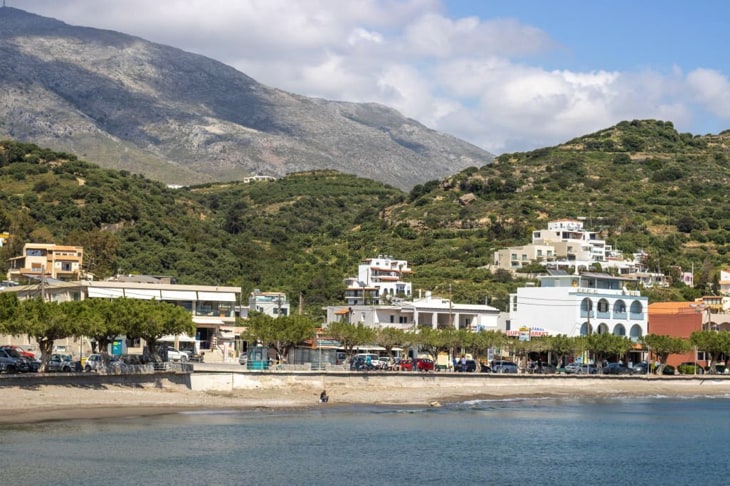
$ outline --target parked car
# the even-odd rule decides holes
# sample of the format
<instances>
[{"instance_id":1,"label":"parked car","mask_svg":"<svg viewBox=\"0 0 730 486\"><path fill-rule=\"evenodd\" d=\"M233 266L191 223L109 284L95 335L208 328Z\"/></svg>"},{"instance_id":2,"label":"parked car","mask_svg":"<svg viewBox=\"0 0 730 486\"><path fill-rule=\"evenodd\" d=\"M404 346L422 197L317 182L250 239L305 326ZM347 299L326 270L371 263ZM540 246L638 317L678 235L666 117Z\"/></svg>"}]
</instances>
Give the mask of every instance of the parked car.
<instances>
[{"instance_id":1,"label":"parked car","mask_svg":"<svg viewBox=\"0 0 730 486\"><path fill-rule=\"evenodd\" d=\"M93 371L99 371L103 370L107 372L118 372L123 369L126 365L120 358L119 356L112 355L107 357L106 367L101 354L92 354L87 357L84 367L84 371L88 372Z\"/></svg>"},{"instance_id":2,"label":"parked car","mask_svg":"<svg viewBox=\"0 0 730 486\"><path fill-rule=\"evenodd\" d=\"M634 365L633 366L633 373L636 374L647 374L649 369L649 364L646 362L640 362Z\"/></svg>"},{"instance_id":3,"label":"parked car","mask_svg":"<svg viewBox=\"0 0 730 486\"><path fill-rule=\"evenodd\" d=\"M631 374L632 370L627 367L622 363L616 362L609 363L601 369L601 373L603 374L620 375Z\"/></svg>"},{"instance_id":4,"label":"parked car","mask_svg":"<svg viewBox=\"0 0 730 486\"><path fill-rule=\"evenodd\" d=\"M183 362L188 361L189 357L188 354L175 348L171 346L161 346L158 352L164 361L178 361Z\"/></svg>"},{"instance_id":5,"label":"parked car","mask_svg":"<svg viewBox=\"0 0 730 486\"><path fill-rule=\"evenodd\" d=\"M0 370L10 373L25 372L31 371L31 366L28 359L21 356L18 352L13 349L4 349L0 348Z\"/></svg>"},{"instance_id":6,"label":"parked car","mask_svg":"<svg viewBox=\"0 0 730 486\"><path fill-rule=\"evenodd\" d=\"M517 364L511 361L499 360L494 360L490 366L490 370L494 373L498 373L502 374L507 373L518 373L519 368Z\"/></svg>"},{"instance_id":7,"label":"parked car","mask_svg":"<svg viewBox=\"0 0 730 486\"><path fill-rule=\"evenodd\" d=\"M539 374L553 374L557 372L556 366L548 363L539 363L538 365L534 365L533 367L528 369L528 373Z\"/></svg>"},{"instance_id":8,"label":"parked car","mask_svg":"<svg viewBox=\"0 0 730 486\"><path fill-rule=\"evenodd\" d=\"M594 364L583 364L576 362L566 364L565 371L566 374L598 374L598 367Z\"/></svg>"},{"instance_id":9,"label":"parked car","mask_svg":"<svg viewBox=\"0 0 730 486\"><path fill-rule=\"evenodd\" d=\"M376 369L373 364L372 360L368 361L361 355L356 355L352 360L350 364L350 370L355 371L368 371Z\"/></svg>"},{"instance_id":10,"label":"parked car","mask_svg":"<svg viewBox=\"0 0 730 486\"><path fill-rule=\"evenodd\" d=\"M461 359L457 361L454 367L454 371L459 372L475 372L477 368L476 360L466 360L462 363Z\"/></svg>"},{"instance_id":11,"label":"parked car","mask_svg":"<svg viewBox=\"0 0 730 486\"><path fill-rule=\"evenodd\" d=\"M35 353L31 352L20 346L14 345L1 345L0 349L12 349L16 351L19 355L28 359L35 359Z\"/></svg>"},{"instance_id":12,"label":"parked car","mask_svg":"<svg viewBox=\"0 0 730 486\"><path fill-rule=\"evenodd\" d=\"M387 357L380 357L378 360L378 368L382 370L391 370L393 365L391 358Z\"/></svg>"},{"instance_id":13,"label":"parked car","mask_svg":"<svg viewBox=\"0 0 730 486\"><path fill-rule=\"evenodd\" d=\"M68 354L53 354L47 364L45 370L48 372L65 372L80 371L80 363L74 361L72 355Z\"/></svg>"},{"instance_id":14,"label":"parked car","mask_svg":"<svg viewBox=\"0 0 730 486\"><path fill-rule=\"evenodd\" d=\"M435 368L435 364L433 360L428 358L418 358L416 361L416 371L433 371Z\"/></svg>"}]
</instances>

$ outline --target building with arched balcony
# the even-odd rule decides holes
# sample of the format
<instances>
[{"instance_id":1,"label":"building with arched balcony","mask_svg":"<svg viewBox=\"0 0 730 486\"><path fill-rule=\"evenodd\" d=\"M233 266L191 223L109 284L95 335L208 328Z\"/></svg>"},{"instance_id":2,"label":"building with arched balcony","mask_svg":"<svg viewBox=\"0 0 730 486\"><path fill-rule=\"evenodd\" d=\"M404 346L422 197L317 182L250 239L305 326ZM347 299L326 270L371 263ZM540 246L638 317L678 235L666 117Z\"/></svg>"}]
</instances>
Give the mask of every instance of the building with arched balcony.
<instances>
[{"instance_id":1,"label":"building with arched balcony","mask_svg":"<svg viewBox=\"0 0 730 486\"><path fill-rule=\"evenodd\" d=\"M635 284L635 280L598 273L584 273L580 275L572 275L559 271L551 271L548 275L540 277L538 286L518 288L516 293L510 295L509 329L532 328L541 328L551 335L580 336L597 333L602 334L607 333L628 337L635 341L647 334L648 312L648 298L641 295L638 290L628 290L627 286Z\"/></svg>"}]
</instances>

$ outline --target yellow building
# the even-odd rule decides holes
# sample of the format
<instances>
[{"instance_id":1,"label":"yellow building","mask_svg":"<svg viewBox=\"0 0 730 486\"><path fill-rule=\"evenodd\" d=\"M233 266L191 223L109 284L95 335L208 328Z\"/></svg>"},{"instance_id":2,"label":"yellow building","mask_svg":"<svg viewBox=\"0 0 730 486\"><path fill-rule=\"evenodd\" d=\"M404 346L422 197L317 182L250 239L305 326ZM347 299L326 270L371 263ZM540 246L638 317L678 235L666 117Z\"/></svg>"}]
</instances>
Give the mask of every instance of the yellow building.
<instances>
[{"instance_id":1,"label":"yellow building","mask_svg":"<svg viewBox=\"0 0 730 486\"><path fill-rule=\"evenodd\" d=\"M10 259L7 280L22 283L32 279L49 278L65 281L79 280L82 274L83 254L83 248L76 246L64 246L52 244L28 243L23 246L23 255Z\"/></svg>"}]
</instances>

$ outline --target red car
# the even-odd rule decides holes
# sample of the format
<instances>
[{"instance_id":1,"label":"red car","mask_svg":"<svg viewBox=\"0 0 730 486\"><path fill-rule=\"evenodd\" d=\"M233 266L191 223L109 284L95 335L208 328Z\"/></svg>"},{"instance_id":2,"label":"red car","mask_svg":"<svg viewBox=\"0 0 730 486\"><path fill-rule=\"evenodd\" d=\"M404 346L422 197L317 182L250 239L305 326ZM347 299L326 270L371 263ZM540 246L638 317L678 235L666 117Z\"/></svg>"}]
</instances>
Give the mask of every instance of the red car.
<instances>
[{"instance_id":1,"label":"red car","mask_svg":"<svg viewBox=\"0 0 730 486\"><path fill-rule=\"evenodd\" d=\"M35 359L35 356L33 352L27 351L23 348L19 346L13 345L2 345L0 348L5 349L13 349L21 356L30 359Z\"/></svg>"},{"instance_id":2,"label":"red car","mask_svg":"<svg viewBox=\"0 0 730 486\"><path fill-rule=\"evenodd\" d=\"M434 364L433 360L425 358L417 358L415 365L417 371L430 371L434 370ZM413 371L413 360L402 360L399 364L401 370L408 371Z\"/></svg>"}]
</instances>

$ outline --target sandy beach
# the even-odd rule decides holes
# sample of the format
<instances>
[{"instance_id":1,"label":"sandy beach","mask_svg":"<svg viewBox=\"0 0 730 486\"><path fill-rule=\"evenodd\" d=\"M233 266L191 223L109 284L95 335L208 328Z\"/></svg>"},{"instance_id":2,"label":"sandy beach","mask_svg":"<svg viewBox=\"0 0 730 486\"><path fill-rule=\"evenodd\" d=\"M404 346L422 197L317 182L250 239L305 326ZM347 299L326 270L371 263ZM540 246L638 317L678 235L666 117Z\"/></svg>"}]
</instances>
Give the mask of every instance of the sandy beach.
<instances>
[{"instance_id":1,"label":"sandy beach","mask_svg":"<svg viewBox=\"0 0 730 486\"><path fill-rule=\"evenodd\" d=\"M319 407L318 398L322 388L315 388L310 384L291 383L284 387L263 387L228 391L192 391L182 384L164 383L155 385L106 385L90 387L65 385L15 386L1 386L3 399L0 403L0 424L30 423L53 420L92 419L162 414L196 410L271 409ZM669 397L730 396L730 379L722 377L712 378L679 379L658 377L646 379L613 379L564 377L542 380L517 377L504 380L491 380L487 386L471 387L468 380L463 380L463 386L439 386L438 382L416 387L373 385L356 386L333 383L326 388L331 401L323 406L343 406L356 404L383 405L438 406L465 400L546 397L571 399L597 397L665 396Z\"/></svg>"}]
</instances>

